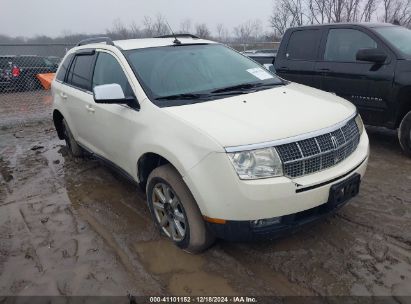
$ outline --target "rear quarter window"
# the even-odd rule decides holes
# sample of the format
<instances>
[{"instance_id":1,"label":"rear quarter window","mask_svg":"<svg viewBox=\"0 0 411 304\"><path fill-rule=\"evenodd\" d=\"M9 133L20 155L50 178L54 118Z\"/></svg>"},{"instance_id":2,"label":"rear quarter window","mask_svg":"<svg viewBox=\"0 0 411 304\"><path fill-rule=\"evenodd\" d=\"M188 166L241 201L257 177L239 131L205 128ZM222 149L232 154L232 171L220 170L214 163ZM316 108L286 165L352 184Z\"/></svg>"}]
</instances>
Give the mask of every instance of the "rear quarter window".
<instances>
[{"instance_id":1,"label":"rear quarter window","mask_svg":"<svg viewBox=\"0 0 411 304\"><path fill-rule=\"evenodd\" d=\"M67 56L62 63L60 68L56 76L56 79L62 82L63 82L68 68L72 58L73 58L73 54L71 54Z\"/></svg>"},{"instance_id":2,"label":"rear quarter window","mask_svg":"<svg viewBox=\"0 0 411 304\"><path fill-rule=\"evenodd\" d=\"M320 41L321 35L321 31L317 29L309 29L305 30L300 30L292 32L290 36L286 51L286 58L290 60L314 60L317 58L318 48Z\"/></svg>"}]
</instances>

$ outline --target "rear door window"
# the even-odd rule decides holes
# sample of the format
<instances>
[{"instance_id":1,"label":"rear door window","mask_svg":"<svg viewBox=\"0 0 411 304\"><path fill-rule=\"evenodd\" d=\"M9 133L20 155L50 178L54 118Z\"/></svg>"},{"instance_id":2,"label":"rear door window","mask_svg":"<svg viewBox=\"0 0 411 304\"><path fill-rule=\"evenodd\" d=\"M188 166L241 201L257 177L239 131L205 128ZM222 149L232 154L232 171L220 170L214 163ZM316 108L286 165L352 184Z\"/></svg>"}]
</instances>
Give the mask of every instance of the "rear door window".
<instances>
[{"instance_id":1,"label":"rear door window","mask_svg":"<svg viewBox=\"0 0 411 304\"><path fill-rule=\"evenodd\" d=\"M353 29L331 29L328 34L325 53L324 58L325 61L344 62L356 62L356 56L357 52L361 49L373 48L377 48L377 43L369 36L365 33L361 31Z\"/></svg>"},{"instance_id":2,"label":"rear door window","mask_svg":"<svg viewBox=\"0 0 411 304\"><path fill-rule=\"evenodd\" d=\"M317 59L318 47L320 42L321 36L321 31L317 29L309 29L305 30L294 31L291 35L287 47L286 58L290 60L304 60L308 61Z\"/></svg>"},{"instance_id":3,"label":"rear door window","mask_svg":"<svg viewBox=\"0 0 411 304\"><path fill-rule=\"evenodd\" d=\"M84 90L91 91L91 84L92 70L94 63L95 55L76 55L72 64L69 71L67 78L67 83L71 84L71 85Z\"/></svg>"}]
</instances>

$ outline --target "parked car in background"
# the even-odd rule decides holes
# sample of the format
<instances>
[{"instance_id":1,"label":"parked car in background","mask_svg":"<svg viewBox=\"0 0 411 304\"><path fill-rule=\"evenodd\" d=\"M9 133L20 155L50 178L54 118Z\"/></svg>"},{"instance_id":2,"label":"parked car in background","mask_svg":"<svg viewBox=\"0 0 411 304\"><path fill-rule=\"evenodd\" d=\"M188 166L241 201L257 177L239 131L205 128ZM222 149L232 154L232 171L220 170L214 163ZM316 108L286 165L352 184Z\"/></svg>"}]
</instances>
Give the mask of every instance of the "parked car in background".
<instances>
[{"instance_id":1,"label":"parked car in background","mask_svg":"<svg viewBox=\"0 0 411 304\"><path fill-rule=\"evenodd\" d=\"M244 54L243 52L243 54L257 62L262 65L267 69L273 72L275 72L274 61L275 63L276 53L261 53L255 52L257 53Z\"/></svg>"},{"instance_id":2,"label":"parked car in background","mask_svg":"<svg viewBox=\"0 0 411 304\"><path fill-rule=\"evenodd\" d=\"M254 50L248 50L241 52L244 54L248 54L263 53L276 54L278 50L276 49L256 49Z\"/></svg>"},{"instance_id":3,"label":"parked car in background","mask_svg":"<svg viewBox=\"0 0 411 304\"><path fill-rule=\"evenodd\" d=\"M59 65L61 61L61 58L56 56L49 56L45 58L51 62L51 63Z\"/></svg>"},{"instance_id":4,"label":"parked car in background","mask_svg":"<svg viewBox=\"0 0 411 304\"><path fill-rule=\"evenodd\" d=\"M308 26L288 29L283 37L275 63L276 74L286 79L334 93L350 101L356 105L366 124L386 127L392 129L398 129L398 135L401 146L407 155L411 157L411 30L390 24L354 23L352 24L335 24Z\"/></svg>"},{"instance_id":5,"label":"parked car in background","mask_svg":"<svg viewBox=\"0 0 411 304\"><path fill-rule=\"evenodd\" d=\"M16 85L18 90L24 90L29 91L38 89L42 88L41 84L37 77L38 74L53 73L57 72L58 64L54 63L45 57L38 56L32 55L20 55L22 56L17 56L13 62L14 66L20 70L18 80L16 81Z\"/></svg>"},{"instance_id":6,"label":"parked car in background","mask_svg":"<svg viewBox=\"0 0 411 304\"><path fill-rule=\"evenodd\" d=\"M0 89L10 91L29 91L42 88L39 80L37 77L38 74L51 73L55 73L59 65L44 57L32 55L21 55L19 56L0 56Z\"/></svg>"},{"instance_id":7,"label":"parked car in background","mask_svg":"<svg viewBox=\"0 0 411 304\"><path fill-rule=\"evenodd\" d=\"M297 84L284 81L255 62L224 45L187 35L155 38L112 41L108 38L85 40L67 53L52 84L53 102L53 119L59 138L65 140L69 152L78 158L88 151L120 171L146 191L148 205L158 229L179 247L191 252L199 252L210 246L216 237L237 240L269 239L294 230L334 212L358 193L361 179L365 172L369 153L368 139L360 117L351 103L334 95Z\"/></svg>"},{"instance_id":8,"label":"parked car in background","mask_svg":"<svg viewBox=\"0 0 411 304\"><path fill-rule=\"evenodd\" d=\"M13 65L13 61L15 57L16 56L6 56L2 55L1 57L0 55L0 92L5 90L11 86L13 85L13 81L19 76L17 70Z\"/></svg>"}]
</instances>

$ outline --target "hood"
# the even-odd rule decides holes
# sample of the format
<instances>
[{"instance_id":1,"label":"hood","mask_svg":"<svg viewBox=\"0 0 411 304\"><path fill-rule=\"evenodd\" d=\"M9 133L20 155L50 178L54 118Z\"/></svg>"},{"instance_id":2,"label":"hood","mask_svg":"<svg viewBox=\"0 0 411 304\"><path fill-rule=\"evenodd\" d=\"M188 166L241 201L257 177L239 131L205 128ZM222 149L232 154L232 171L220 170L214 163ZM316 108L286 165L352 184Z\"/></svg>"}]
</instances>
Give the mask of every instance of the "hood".
<instances>
[{"instance_id":1,"label":"hood","mask_svg":"<svg viewBox=\"0 0 411 304\"><path fill-rule=\"evenodd\" d=\"M302 85L292 83L287 85L257 92L206 102L188 105L163 108L167 112L214 138L219 144L226 147L253 144L282 139L314 131L332 126L346 119L355 113L356 109L351 103L332 94Z\"/></svg>"}]
</instances>

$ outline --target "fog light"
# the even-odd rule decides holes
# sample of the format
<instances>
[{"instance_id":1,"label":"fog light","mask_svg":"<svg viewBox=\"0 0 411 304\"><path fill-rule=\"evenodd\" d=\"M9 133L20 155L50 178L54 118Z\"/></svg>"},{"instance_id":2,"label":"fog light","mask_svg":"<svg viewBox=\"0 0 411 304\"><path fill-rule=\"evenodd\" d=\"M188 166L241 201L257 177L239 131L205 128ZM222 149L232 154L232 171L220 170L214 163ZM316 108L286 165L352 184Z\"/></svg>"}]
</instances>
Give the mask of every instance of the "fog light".
<instances>
[{"instance_id":1,"label":"fog light","mask_svg":"<svg viewBox=\"0 0 411 304\"><path fill-rule=\"evenodd\" d=\"M257 228L267 227L268 226L281 223L281 217L273 217L275 218L262 219L251 221L251 223L252 227Z\"/></svg>"}]
</instances>

